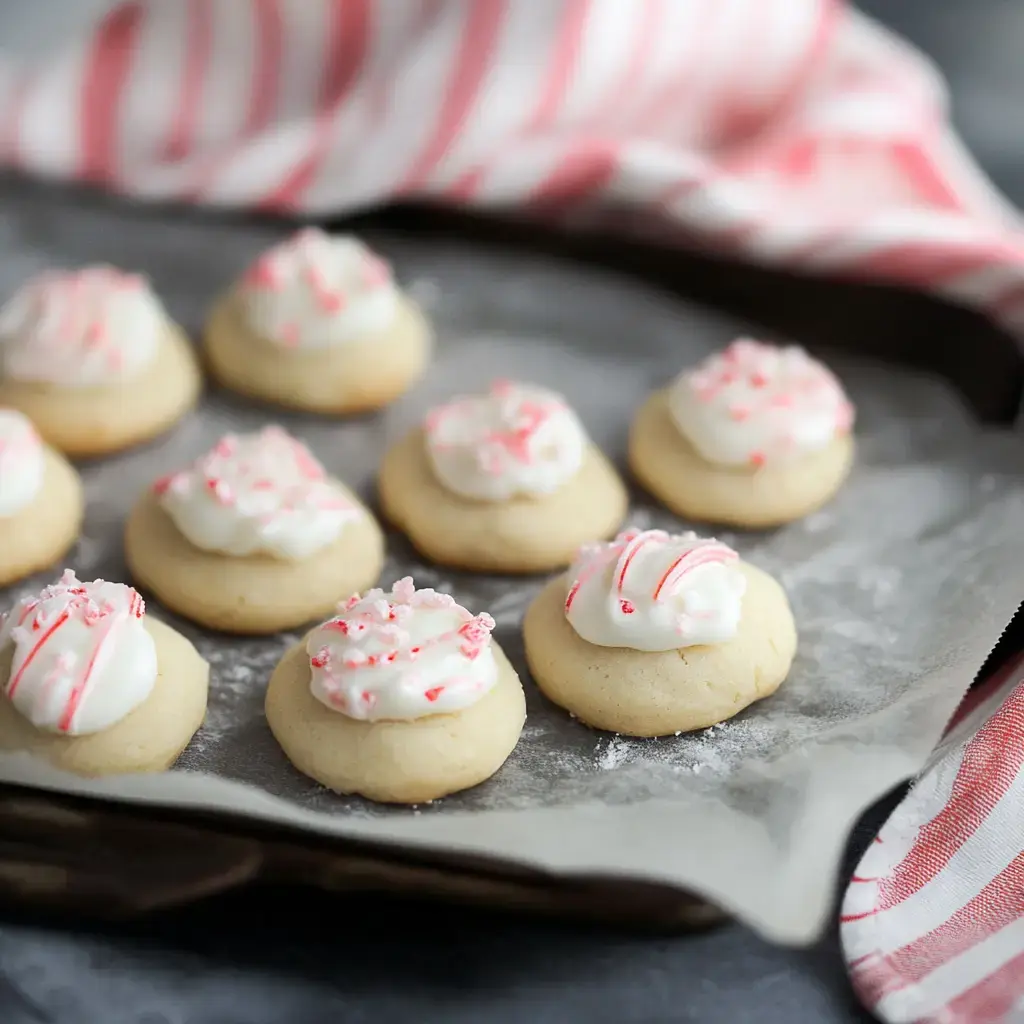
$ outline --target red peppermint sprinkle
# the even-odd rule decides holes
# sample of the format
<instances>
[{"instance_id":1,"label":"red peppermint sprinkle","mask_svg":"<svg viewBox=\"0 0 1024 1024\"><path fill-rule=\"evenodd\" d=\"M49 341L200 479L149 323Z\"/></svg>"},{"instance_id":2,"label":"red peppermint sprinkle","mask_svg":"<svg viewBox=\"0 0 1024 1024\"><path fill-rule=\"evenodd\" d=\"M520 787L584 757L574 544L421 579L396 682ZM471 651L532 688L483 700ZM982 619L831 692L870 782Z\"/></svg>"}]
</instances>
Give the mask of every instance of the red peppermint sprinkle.
<instances>
[{"instance_id":1,"label":"red peppermint sprinkle","mask_svg":"<svg viewBox=\"0 0 1024 1024\"><path fill-rule=\"evenodd\" d=\"M269 253L256 260L244 276L244 283L252 288L276 291L281 288L282 282L274 261Z\"/></svg>"},{"instance_id":2,"label":"red peppermint sprinkle","mask_svg":"<svg viewBox=\"0 0 1024 1024\"><path fill-rule=\"evenodd\" d=\"M347 302L343 293L339 291L323 292L317 295L317 302L321 309L328 313L336 313L346 308Z\"/></svg>"},{"instance_id":3,"label":"red peppermint sprinkle","mask_svg":"<svg viewBox=\"0 0 1024 1024\"><path fill-rule=\"evenodd\" d=\"M210 477L205 480L206 489L221 505L228 505L232 503L233 499L232 491L230 487L224 480L218 478Z\"/></svg>"},{"instance_id":4,"label":"red peppermint sprinkle","mask_svg":"<svg viewBox=\"0 0 1024 1024\"><path fill-rule=\"evenodd\" d=\"M164 495L171 487L176 474L166 474L155 481L152 486L152 492L158 496Z\"/></svg>"},{"instance_id":5,"label":"red peppermint sprinkle","mask_svg":"<svg viewBox=\"0 0 1024 1024\"><path fill-rule=\"evenodd\" d=\"M321 269L314 264L307 264L302 271L302 275L315 291L323 291L327 289L327 284L326 279Z\"/></svg>"},{"instance_id":6,"label":"red peppermint sprinkle","mask_svg":"<svg viewBox=\"0 0 1024 1024\"><path fill-rule=\"evenodd\" d=\"M840 407L837 427L838 431L843 434L848 433L852 428L855 417L855 410L851 402L846 402Z\"/></svg>"},{"instance_id":7,"label":"red peppermint sprinkle","mask_svg":"<svg viewBox=\"0 0 1024 1024\"><path fill-rule=\"evenodd\" d=\"M386 262L373 254L367 254L364 260L361 273L364 285L369 288L374 289L382 286L389 282L391 275L390 268Z\"/></svg>"},{"instance_id":8,"label":"red peppermint sprinkle","mask_svg":"<svg viewBox=\"0 0 1024 1024\"><path fill-rule=\"evenodd\" d=\"M106 330L104 325L97 321L93 321L86 330L85 335L85 347L94 348L102 346L106 339Z\"/></svg>"}]
</instances>

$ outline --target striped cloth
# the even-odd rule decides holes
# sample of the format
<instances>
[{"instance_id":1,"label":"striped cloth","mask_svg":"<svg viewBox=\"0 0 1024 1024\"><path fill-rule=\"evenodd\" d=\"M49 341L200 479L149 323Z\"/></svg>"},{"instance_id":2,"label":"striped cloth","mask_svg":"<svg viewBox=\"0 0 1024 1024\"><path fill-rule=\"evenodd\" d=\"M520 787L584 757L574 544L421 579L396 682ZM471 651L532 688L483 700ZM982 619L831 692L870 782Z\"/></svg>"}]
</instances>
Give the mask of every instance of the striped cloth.
<instances>
[{"instance_id":1,"label":"striped cloth","mask_svg":"<svg viewBox=\"0 0 1024 1024\"><path fill-rule=\"evenodd\" d=\"M0 162L38 176L91 181L132 196L305 215L335 214L405 197L511 211L569 226L607 227L795 270L902 283L975 305L1024 338L1024 234L1018 214L989 185L947 125L944 85L928 60L837 0L175 0L107 4L87 30L58 41L42 56L0 61ZM1019 813L1024 785L1024 687L1018 663L950 733L925 775L868 852L845 901L842 929L853 981L863 1000L887 1021L1009 1021L1024 990L1024 824Z\"/></svg>"},{"instance_id":2,"label":"striped cloth","mask_svg":"<svg viewBox=\"0 0 1024 1024\"><path fill-rule=\"evenodd\" d=\"M0 65L0 161L40 176L86 179L134 196L317 214L353 210L404 196L519 211L575 224L602 223L791 269L903 282L979 306L1024 334L1024 241L1018 216L988 184L947 126L944 85L927 59L836 0L140 0L112 5L93 29L56 44L48 56ZM54 6L57 25L68 5Z\"/></svg>"},{"instance_id":3,"label":"striped cloth","mask_svg":"<svg viewBox=\"0 0 1024 1024\"><path fill-rule=\"evenodd\" d=\"M1022 653L971 694L916 784L869 847L849 885L841 912L841 937L853 984L863 1002L885 1021L954 1024L1024 1021L1024 680L1024 657Z\"/></svg>"}]
</instances>

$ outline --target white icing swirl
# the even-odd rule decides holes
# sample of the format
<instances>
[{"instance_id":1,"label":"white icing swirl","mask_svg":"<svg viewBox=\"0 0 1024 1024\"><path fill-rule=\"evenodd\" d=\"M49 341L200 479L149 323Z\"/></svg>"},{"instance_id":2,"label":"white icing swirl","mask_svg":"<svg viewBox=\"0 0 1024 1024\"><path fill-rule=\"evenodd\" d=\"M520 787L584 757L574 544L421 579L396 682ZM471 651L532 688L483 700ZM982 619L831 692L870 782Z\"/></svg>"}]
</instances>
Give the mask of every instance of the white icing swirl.
<instances>
[{"instance_id":1,"label":"white icing swirl","mask_svg":"<svg viewBox=\"0 0 1024 1024\"><path fill-rule=\"evenodd\" d=\"M149 697L159 672L154 641L144 627L145 604L137 592L126 585L99 580L82 584L71 570L66 570L58 582L43 589L39 596L22 598L0 622L0 651L13 644L11 671L2 688L14 707L38 729L71 736L100 732L120 721Z\"/></svg>"},{"instance_id":2,"label":"white icing swirl","mask_svg":"<svg viewBox=\"0 0 1024 1024\"><path fill-rule=\"evenodd\" d=\"M588 440L581 422L562 396L547 389L505 381L495 382L486 394L460 397L429 412L425 431L427 452L435 475L447 489L462 496L487 501L505 501L517 496L538 497L554 492L574 476L582 465Z\"/></svg>"},{"instance_id":3,"label":"white icing swirl","mask_svg":"<svg viewBox=\"0 0 1024 1024\"><path fill-rule=\"evenodd\" d=\"M19 412L8 409L0 409L0 518L13 516L31 503L38 496L43 484L45 464L42 444L30 421Z\"/></svg>"},{"instance_id":4,"label":"white icing swirl","mask_svg":"<svg viewBox=\"0 0 1024 1024\"><path fill-rule=\"evenodd\" d=\"M497 684L498 672L491 645L492 618L486 614L473 616L450 596L429 589L417 590L409 576L395 583L390 594L376 588L340 606L340 614L311 632L306 645L311 667L311 691L314 697L333 710L357 720L407 720L461 711L478 701Z\"/></svg>"},{"instance_id":5,"label":"white icing swirl","mask_svg":"<svg viewBox=\"0 0 1024 1024\"><path fill-rule=\"evenodd\" d=\"M702 539L691 533L672 535L660 530L623 531L613 542L589 545L581 549L568 575L572 581L565 601L566 618L579 636L591 644L653 652L728 641L737 634L747 580L736 566L737 552L712 539Z\"/></svg>"},{"instance_id":6,"label":"white icing swirl","mask_svg":"<svg viewBox=\"0 0 1024 1024\"><path fill-rule=\"evenodd\" d=\"M4 375L14 380L53 384L69 389L106 385L130 379L140 373L154 358L167 323L165 312L143 277L106 266L95 266L72 272L47 271L28 281L0 310L0 367Z\"/></svg>"},{"instance_id":7,"label":"white icing swirl","mask_svg":"<svg viewBox=\"0 0 1024 1024\"><path fill-rule=\"evenodd\" d=\"M282 348L317 350L368 339L390 328L398 310L398 294L388 264L352 235L330 236L315 228L306 228L261 255L243 277L238 288L243 311L252 330Z\"/></svg>"},{"instance_id":8,"label":"white icing swirl","mask_svg":"<svg viewBox=\"0 0 1024 1024\"><path fill-rule=\"evenodd\" d=\"M676 426L704 459L711 463L734 466L754 466L794 460L827 447L837 437L851 431L855 412L834 374L798 346L780 347L740 338L702 364L681 374L670 388L669 411Z\"/></svg>"},{"instance_id":9,"label":"white icing swirl","mask_svg":"<svg viewBox=\"0 0 1024 1024\"><path fill-rule=\"evenodd\" d=\"M227 435L190 467L157 481L153 488L161 504L180 531L196 548L234 556L265 554L288 560L302 560L336 541L346 524L358 519L364 513L327 476L323 467L304 445L278 426L268 426L256 434Z\"/></svg>"}]
</instances>

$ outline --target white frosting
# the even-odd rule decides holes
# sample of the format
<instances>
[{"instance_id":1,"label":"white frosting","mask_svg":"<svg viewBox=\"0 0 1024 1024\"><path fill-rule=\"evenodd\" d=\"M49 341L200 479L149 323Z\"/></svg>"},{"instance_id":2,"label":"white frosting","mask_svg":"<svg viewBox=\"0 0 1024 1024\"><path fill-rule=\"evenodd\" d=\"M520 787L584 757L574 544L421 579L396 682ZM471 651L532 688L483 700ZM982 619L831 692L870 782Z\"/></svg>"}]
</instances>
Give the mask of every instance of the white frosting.
<instances>
[{"instance_id":1,"label":"white frosting","mask_svg":"<svg viewBox=\"0 0 1024 1024\"><path fill-rule=\"evenodd\" d=\"M676 426L704 459L715 464L759 466L768 463L791 461L827 447L836 437L851 431L854 417L853 407L833 373L798 347L779 347L741 338L697 367L680 374L669 393L669 411Z\"/></svg>"},{"instance_id":2,"label":"white frosting","mask_svg":"<svg viewBox=\"0 0 1024 1024\"><path fill-rule=\"evenodd\" d=\"M12 516L33 502L42 488L45 466L42 443L29 420L20 413L9 409L0 409L0 518Z\"/></svg>"},{"instance_id":3,"label":"white frosting","mask_svg":"<svg viewBox=\"0 0 1024 1024\"><path fill-rule=\"evenodd\" d=\"M0 650L13 645L11 671L3 690L16 709L39 729L71 736L99 732L117 723L147 699L157 679L158 667L154 641L144 627L145 604L136 591L126 585L99 580L81 584L71 570L66 570L60 580L34 597L22 598L0 622Z\"/></svg>"},{"instance_id":4,"label":"white frosting","mask_svg":"<svg viewBox=\"0 0 1024 1024\"><path fill-rule=\"evenodd\" d=\"M583 425L561 395L542 388L499 380L486 394L460 397L429 412L425 432L428 456L436 477L448 490L466 497L489 501L505 501L517 496L535 497L552 493L573 477L582 465L588 441Z\"/></svg>"},{"instance_id":5,"label":"white frosting","mask_svg":"<svg viewBox=\"0 0 1024 1024\"><path fill-rule=\"evenodd\" d=\"M124 273L108 266L95 266L72 272L48 271L28 281L0 310L0 365L3 375L15 380L53 384L68 388L107 385L132 378L147 366L155 356L167 322L165 312L143 277Z\"/></svg>"},{"instance_id":6,"label":"white frosting","mask_svg":"<svg viewBox=\"0 0 1024 1024\"><path fill-rule=\"evenodd\" d=\"M660 530L626 530L611 542L582 547L569 573L571 583L564 606L567 619L578 635L591 644L653 652L728 641L736 635L741 616L746 579L736 566L737 552L712 539L702 539L691 533L672 535Z\"/></svg>"},{"instance_id":7,"label":"white frosting","mask_svg":"<svg viewBox=\"0 0 1024 1024\"><path fill-rule=\"evenodd\" d=\"M266 554L286 560L301 560L336 541L346 524L359 518L363 513L327 476L324 469L306 446L279 427L269 426L255 434L227 435L190 467L156 482L154 489L162 505L186 539L199 549L235 556Z\"/></svg>"},{"instance_id":8,"label":"white frosting","mask_svg":"<svg viewBox=\"0 0 1024 1024\"><path fill-rule=\"evenodd\" d=\"M244 314L254 332L283 348L316 350L366 339L389 329L398 311L398 292L387 264L352 235L330 236L315 228L307 228L261 255L240 281L239 294Z\"/></svg>"},{"instance_id":9,"label":"white frosting","mask_svg":"<svg viewBox=\"0 0 1024 1024\"><path fill-rule=\"evenodd\" d=\"M407 720L460 711L472 705L496 685L498 676L490 636L495 621L487 614L473 616L450 596L427 589L417 591L411 577L396 582L390 594L376 588L343 604L337 617L326 622L309 634L306 647L311 667L311 693L323 704L354 719L373 721L385 719Z\"/></svg>"}]
</instances>

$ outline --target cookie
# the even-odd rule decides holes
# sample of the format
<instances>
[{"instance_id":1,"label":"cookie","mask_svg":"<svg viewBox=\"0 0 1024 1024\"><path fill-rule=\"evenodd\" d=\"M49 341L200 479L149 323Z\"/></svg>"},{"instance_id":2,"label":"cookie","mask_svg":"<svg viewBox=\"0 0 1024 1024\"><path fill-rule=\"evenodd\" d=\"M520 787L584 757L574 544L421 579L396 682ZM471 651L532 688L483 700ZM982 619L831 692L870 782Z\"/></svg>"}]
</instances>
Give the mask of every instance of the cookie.
<instances>
[{"instance_id":1,"label":"cookie","mask_svg":"<svg viewBox=\"0 0 1024 1024\"><path fill-rule=\"evenodd\" d=\"M770 575L744 562L726 545L688 533L674 536L659 530L627 530L611 542L584 549L568 574L552 580L530 604L523 623L527 663L539 687L550 699L592 727L635 736L659 736L705 728L731 718L748 705L775 692L788 674L798 644L795 625L784 590Z\"/></svg>"},{"instance_id":2,"label":"cookie","mask_svg":"<svg viewBox=\"0 0 1024 1024\"><path fill-rule=\"evenodd\" d=\"M781 348L741 338L693 370L685 371L669 388L654 393L635 415L630 434L629 456L631 469L641 484L675 513L691 520L751 528L774 527L805 516L831 500L849 474L854 457L853 408L837 379L821 364L796 347Z\"/></svg>"},{"instance_id":3,"label":"cookie","mask_svg":"<svg viewBox=\"0 0 1024 1024\"><path fill-rule=\"evenodd\" d=\"M144 278L101 265L73 272L46 272L26 283L0 311L0 404L16 408L30 418L45 441L71 456L97 456L128 448L164 433L194 406L201 388L201 377L193 349L182 331L169 318Z\"/></svg>"},{"instance_id":4,"label":"cookie","mask_svg":"<svg viewBox=\"0 0 1024 1024\"><path fill-rule=\"evenodd\" d=\"M208 666L189 641L168 626L146 615L143 599L128 586L99 580L84 584L68 569L58 582L17 603L0 623L0 751L29 751L65 771L87 776L160 771L171 766L202 724L207 706Z\"/></svg>"},{"instance_id":5,"label":"cookie","mask_svg":"<svg viewBox=\"0 0 1024 1024\"><path fill-rule=\"evenodd\" d=\"M448 595L416 589L411 578L404 578L389 593L378 589L348 601L336 617L323 623L286 654L273 673L266 695L266 719L277 741L295 768L338 793L360 795L379 802L412 804L428 801L477 785L498 771L518 742L526 718L525 697L516 672L490 635L495 622L486 614L473 616Z\"/></svg>"},{"instance_id":6,"label":"cookie","mask_svg":"<svg viewBox=\"0 0 1024 1024\"><path fill-rule=\"evenodd\" d=\"M387 264L353 236L331 236L309 227L263 254L212 311L205 331L205 352L211 374L225 387L256 399L291 408L327 414L344 414L380 408L409 389L425 369L433 343L426 317L396 283Z\"/></svg>"},{"instance_id":7,"label":"cookie","mask_svg":"<svg viewBox=\"0 0 1024 1024\"><path fill-rule=\"evenodd\" d=\"M83 515L82 485L77 473L58 453L42 442L29 420L16 410L0 409L0 586L4 586L53 564L71 548L77 540Z\"/></svg>"},{"instance_id":8,"label":"cookie","mask_svg":"<svg viewBox=\"0 0 1024 1024\"><path fill-rule=\"evenodd\" d=\"M535 573L565 567L581 544L610 537L625 518L628 500L625 486L606 457L589 441L581 422L559 394L532 386L499 381L485 394L460 398L429 413L424 427L413 431L386 452L379 475L379 496L384 515L408 536L415 547L431 561L455 567L503 573Z\"/></svg>"},{"instance_id":9,"label":"cookie","mask_svg":"<svg viewBox=\"0 0 1024 1024\"><path fill-rule=\"evenodd\" d=\"M384 559L383 534L370 513L342 483L329 477L309 450L279 427L270 426L255 434L226 436L188 468L160 480L138 500L128 518L125 542L126 558L134 579L167 607L207 627L243 634L264 634L300 626L331 613L339 601L377 581Z\"/></svg>"}]
</instances>

